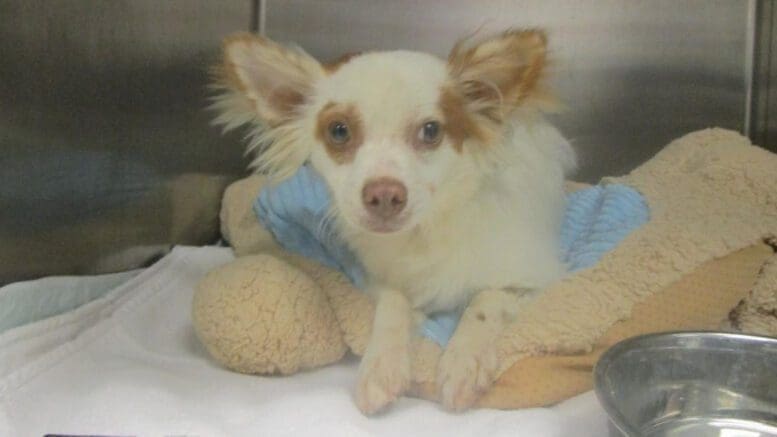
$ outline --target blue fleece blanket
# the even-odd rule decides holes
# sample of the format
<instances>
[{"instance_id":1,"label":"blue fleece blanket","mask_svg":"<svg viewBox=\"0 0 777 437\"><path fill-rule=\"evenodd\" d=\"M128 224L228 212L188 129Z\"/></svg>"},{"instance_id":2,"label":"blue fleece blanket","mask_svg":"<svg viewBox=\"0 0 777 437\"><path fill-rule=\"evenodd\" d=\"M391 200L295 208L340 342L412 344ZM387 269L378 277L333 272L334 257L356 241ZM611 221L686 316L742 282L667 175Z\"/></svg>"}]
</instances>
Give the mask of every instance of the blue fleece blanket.
<instances>
[{"instance_id":1,"label":"blue fleece blanket","mask_svg":"<svg viewBox=\"0 0 777 437\"><path fill-rule=\"evenodd\" d=\"M364 270L356 257L332 230L330 221L326 220L330 199L323 180L308 166L303 166L294 176L275 186L263 189L254 203L254 210L261 222L284 248L341 271L360 289L366 284ZM616 247L623 238L649 220L649 209L643 197L634 189L624 185L603 184L581 190L569 195L561 233L561 248L562 258L571 272L591 267L608 251ZM454 332L460 316L458 313L432 314L421 328L421 333L444 347Z\"/></svg>"}]
</instances>

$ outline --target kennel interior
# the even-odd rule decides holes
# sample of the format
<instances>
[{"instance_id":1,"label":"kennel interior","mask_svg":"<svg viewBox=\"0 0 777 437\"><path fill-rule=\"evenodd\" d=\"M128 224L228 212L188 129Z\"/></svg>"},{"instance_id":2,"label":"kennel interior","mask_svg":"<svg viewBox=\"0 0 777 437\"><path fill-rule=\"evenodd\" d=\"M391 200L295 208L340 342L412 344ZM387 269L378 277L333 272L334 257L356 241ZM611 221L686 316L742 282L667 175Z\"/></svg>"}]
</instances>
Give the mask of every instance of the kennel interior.
<instances>
[{"instance_id":1,"label":"kennel interior","mask_svg":"<svg viewBox=\"0 0 777 437\"><path fill-rule=\"evenodd\" d=\"M0 336L0 386L25 373L31 381L22 397L0 396L0 435L70 434L238 435L252 430L274 435L333 432L392 435L417 433L420 423L432 434L458 432L533 435L603 435L607 420L590 393L550 409L505 412L484 410L453 417L419 400L403 400L397 414L374 421L358 416L348 397L356 364L352 361L287 380L254 378L249 391L219 389L237 384L229 378L205 385L187 384L187 378L209 377L201 361L208 360L189 331L156 338L154 327L179 321L185 330L185 310L178 321L165 304L142 313L143 319L115 319L128 331L102 348L92 349L107 321L100 319L99 299L110 295L118 306L121 294L137 287L192 286L185 278L171 278L169 269L208 265L209 259L170 254L174 246L202 247L220 244L218 209L225 186L248 173L242 131L222 135L207 110L209 66L217 60L222 37L237 30L250 31L297 44L321 60L334 59L345 52L398 48L428 51L444 57L457 39L474 31L538 26L548 30L553 61L551 84L568 109L552 118L574 144L581 162L575 180L593 183L603 176L624 174L653 155L670 140L694 130L716 126L741 132L768 149L777 152L777 123L768 116L777 109L773 83L773 1L724 1L531 0L366 2L353 0L172 0L161 2L145 0L0 0L0 163ZM147 348L143 355L158 366L153 370L129 365L132 347ZM79 358L66 367L53 365L69 350ZM35 381L59 381L43 398ZM93 318L74 315L94 304ZM49 379L36 379L43 368L51 368Z\"/></svg>"}]
</instances>

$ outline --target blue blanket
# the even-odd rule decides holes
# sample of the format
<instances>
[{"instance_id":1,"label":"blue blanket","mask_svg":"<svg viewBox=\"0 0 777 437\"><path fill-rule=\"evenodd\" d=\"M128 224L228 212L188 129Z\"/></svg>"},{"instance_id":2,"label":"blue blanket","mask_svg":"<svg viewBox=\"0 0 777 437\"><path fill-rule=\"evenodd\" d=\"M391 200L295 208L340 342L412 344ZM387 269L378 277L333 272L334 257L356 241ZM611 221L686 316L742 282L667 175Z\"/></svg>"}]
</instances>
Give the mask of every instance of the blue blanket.
<instances>
[{"instance_id":1,"label":"blue blanket","mask_svg":"<svg viewBox=\"0 0 777 437\"><path fill-rule=\"evenodd\" d=\"M327 189L322 179L308 166L303 166L295 175L276 186L263 189L254 203L254 210L261 222L284 248L341 271L360 289L365 286L365 273L357 258L331 228L331 221L326 220L330 202ZM629 186L613 184L601 184L569 194L561 233L562 257L570 272L591 267L608 251L616 247L623 238L649 220L649 209L642 195ZM421 333L444 347L454 332L461 313L432 314L421 328Z\"/></svg>"}]
</instances>

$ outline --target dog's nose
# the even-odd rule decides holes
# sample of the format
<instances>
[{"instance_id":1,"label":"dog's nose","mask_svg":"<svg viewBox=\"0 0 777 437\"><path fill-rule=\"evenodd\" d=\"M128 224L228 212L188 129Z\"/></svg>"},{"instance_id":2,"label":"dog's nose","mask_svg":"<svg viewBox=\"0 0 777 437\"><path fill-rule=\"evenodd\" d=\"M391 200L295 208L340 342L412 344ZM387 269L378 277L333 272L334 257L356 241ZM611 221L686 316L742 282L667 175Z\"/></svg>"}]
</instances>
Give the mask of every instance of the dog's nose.
<instances>
[{"instance_id":1,"label":"dog's nose","mask_svg":"<svg viewBox=\"0 0 777 437\"><path fill-rule=\"evenodd\" d=\"M407 190L404 184L396 179L388 178L382 178L370 181L363 187L362 194L362 201L367 211L371 214L382 219L389 219L400 213L406 205L407 201Z\"/></svg>"}]
</instances>

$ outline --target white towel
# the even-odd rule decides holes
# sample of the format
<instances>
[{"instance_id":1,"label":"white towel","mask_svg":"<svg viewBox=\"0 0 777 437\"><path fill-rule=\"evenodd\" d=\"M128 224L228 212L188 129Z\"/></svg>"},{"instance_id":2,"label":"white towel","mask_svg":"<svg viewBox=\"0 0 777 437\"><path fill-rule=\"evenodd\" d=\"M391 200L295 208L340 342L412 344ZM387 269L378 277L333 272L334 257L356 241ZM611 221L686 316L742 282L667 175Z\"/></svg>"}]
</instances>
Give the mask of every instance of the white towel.
<instances>
[{"instance_id":1,"label":"white towel","mask_svg":"<svg viewBox=\"0 0 777 437\"><path fill-rule=\"evenodd\" d=\"M33 280L13 283L0 288L0 333L13 328L72 310L102 296L109 291L133 277L139 270L92 276L56 276Z\"/></svg>"},{"instance_id":2,"label":"white towel","mask_svg":"<svg viewBox=\"0 0 777 437\"><path fill-rule=\"evenodd\" d=\"M209 358L196 339L190 320L191 301L195 284L207 271L232 259L230 250L219 248L176 248L171 254L105 296L71 312L0 334L0 436L42 436L46 434L165 436L265 436L318 435L358 436L368 435L521 436L601 436L606 434L606 418L591 392L552 408L515 411L476 410L455 416L440 409L439 405L416 399L403 399L387 414L373 419L362 416L352 403L350 394L355 382L357 362L350 360L330 367L288 377L264 377L238 374L225 370Z\"/></svg>"}]
</instances>

